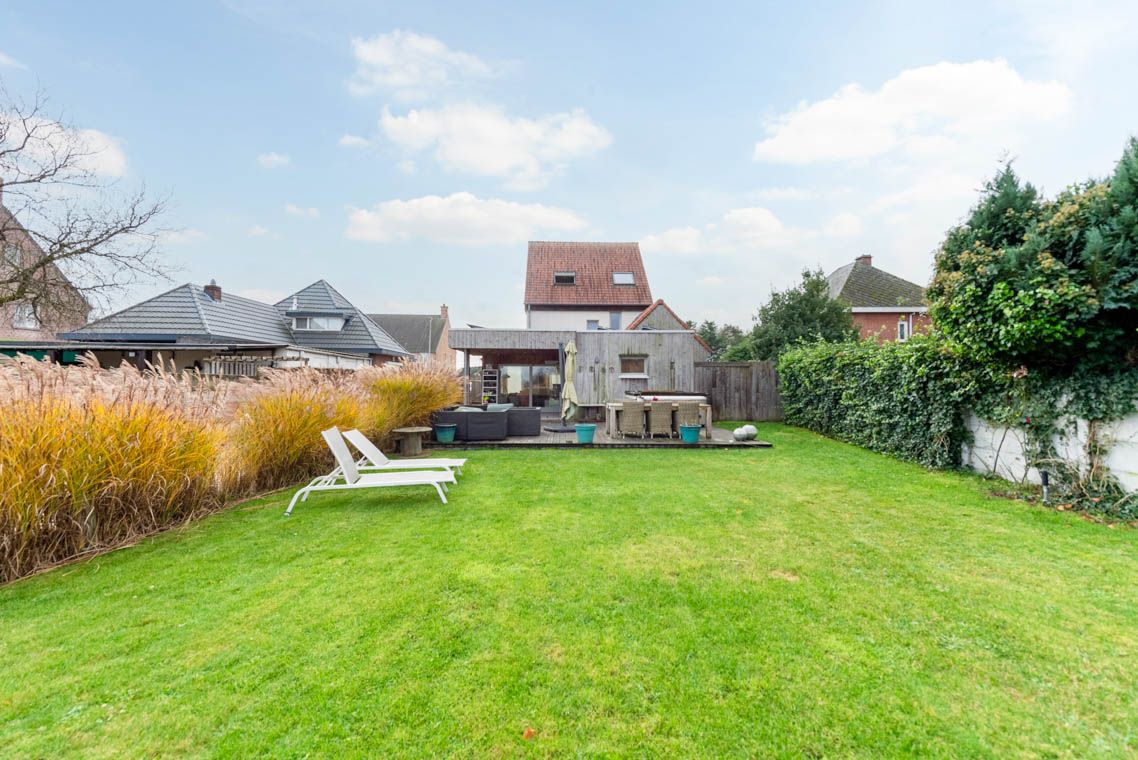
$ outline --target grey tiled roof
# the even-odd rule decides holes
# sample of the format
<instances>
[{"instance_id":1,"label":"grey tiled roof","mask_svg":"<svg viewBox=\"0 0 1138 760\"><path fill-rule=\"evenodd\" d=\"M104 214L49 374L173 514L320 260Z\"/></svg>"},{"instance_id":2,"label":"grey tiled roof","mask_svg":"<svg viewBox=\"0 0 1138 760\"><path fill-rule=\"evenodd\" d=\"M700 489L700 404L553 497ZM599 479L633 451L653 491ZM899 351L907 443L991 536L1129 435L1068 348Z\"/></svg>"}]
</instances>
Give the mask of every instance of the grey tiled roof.
<instances>
[{"instance_id":1,"label":"grey tiled roof","mask_svg":"<svg viewBox=\"0 0 1138 760\"><path fill-rule=\"evenodd\" d=\"M293 340L296 345L318 347L330 350L353 353L381 353L393 355L407 355L407 350L324 280L320 280L278 302L275 307L284 319L292 312L300 314L326 314L344 316L347 322L339 332L321 332L293 331Z\"/></svg>"},{"instance_id":2,"label":"grey tiled roof","mask_svg":"<svg viewBox=\"0 0 1138 760\"><path fill-rule=\"evenodd\" d=\"M226 293L220 302L214 301L200 286L188 283L91 323L62 337L84 340L99 337L110 340L145 339L149 336L174 336L180 339L190 338L207 341L222 340L247 343L288 345L293 339L286 325L272 305Z\"/></svg>"},{"instance_id":3,"label":"grey tiled roof","mask_svg":"<svg viewBox=\"0 0 1138 760\"><path fill-rule=\"evenodd\" d=\"M407 351L322 279L295 294L299 312L335 314L346 318L344 329L337 332L293 332L288 314L295 296L290 296L275 306L227 293L217 302L200 286L188 283L60 336L70 340L118 340L123 341L168 340L283 345L294 345L350 353L405 355Z\"/></svg>"},{"instance_id":4,"label":"grey tiled roof","mask_svg":"<svg viewBox=\"0 0 1138 760\"><path fill-rule=\"evenodd\" d=\"M831 297L844 302L855 308L891 307L925 307L924 287L886 272L863 262L855 261L836 270L827 277Z\"/></svg>"},{"instance_id":5,"label":"grey tiled roof","mask_svg":"<svg viewBox=\"0 0 1138 760\"><path fill-rule=\"evenodd\" d=\"M437 349L445 324L443 317L439 315L387 314L368 314L369 318L378 325L402 346L412 353L434 353Z\"/></svg>"}]
</instances>

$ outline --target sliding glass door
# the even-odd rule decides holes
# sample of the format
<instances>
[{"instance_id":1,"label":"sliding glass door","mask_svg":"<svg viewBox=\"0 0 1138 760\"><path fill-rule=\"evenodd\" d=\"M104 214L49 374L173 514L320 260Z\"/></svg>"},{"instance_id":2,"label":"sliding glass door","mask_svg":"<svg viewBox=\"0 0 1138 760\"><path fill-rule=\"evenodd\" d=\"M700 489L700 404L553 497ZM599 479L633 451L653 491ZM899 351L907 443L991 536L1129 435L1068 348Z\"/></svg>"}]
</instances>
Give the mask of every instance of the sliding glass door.
<instances>
[{"instance_id":1,"label":"sliding glass door","mask_svg":"<svg viewBox=\"0 0 1138 760\"><path fill-rule=\"evenodd\" d=\"M555 409L559 408L561 382L558 366L536 365L504 365L499 368L501 399L516 406L530 407L534 406L545 409Z\"/></svg>"}]
</instances>

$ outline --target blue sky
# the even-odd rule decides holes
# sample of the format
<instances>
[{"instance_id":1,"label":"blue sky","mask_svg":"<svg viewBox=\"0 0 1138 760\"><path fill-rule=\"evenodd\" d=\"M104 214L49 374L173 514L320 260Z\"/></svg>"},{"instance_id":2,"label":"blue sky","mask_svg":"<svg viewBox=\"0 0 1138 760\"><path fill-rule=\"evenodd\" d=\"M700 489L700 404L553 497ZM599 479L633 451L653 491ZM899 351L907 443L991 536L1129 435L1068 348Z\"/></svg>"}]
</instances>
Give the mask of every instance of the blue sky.
<instances>
[{"instance_id":1,"label":"blue sky","mask_svg":"<svg viewBox=\"0 0 1138 760\"><path fill-rule=\"evenodd\" d=\"M727 320L744 325L770 292L793 282L803 267L835 268L866 252L883 268L923 283L944 230L962 216L1003 155L1015 156L1020 173L1053 193L1072 181L1106 174L1138 126L1138 100L1130 96L1138 69L1138 3L993 2L821 4L700 3L696 4L253 2L222 3L16 3L0 6L0 77L11 94L27 97L42 89L75 126L98 131L108 146L105 173L128 188L141 183L172 200L162 243L176 282L217 280L228 290L271 300L322 277L367 310L428 312L448 302L453 322L521 327L526 239L639 240L653 290L686 318ZM171 286L152 282L120 295L120 306Z\"/></svg>"}]
</instances>

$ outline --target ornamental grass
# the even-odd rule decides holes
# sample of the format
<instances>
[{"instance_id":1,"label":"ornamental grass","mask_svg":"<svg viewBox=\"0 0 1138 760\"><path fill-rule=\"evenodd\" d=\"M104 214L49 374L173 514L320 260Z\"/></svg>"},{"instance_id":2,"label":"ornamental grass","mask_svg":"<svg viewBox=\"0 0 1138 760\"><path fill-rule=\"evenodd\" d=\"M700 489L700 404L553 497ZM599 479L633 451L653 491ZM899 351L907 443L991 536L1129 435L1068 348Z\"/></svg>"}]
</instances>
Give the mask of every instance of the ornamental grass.
<instances>
[{"instance_id":1,"label":"ornamental grass","mask_svg":"<svg viewBox=\"0 0 1138 760\"><path fill-rule=\"evenodd\" d=\"M78 367L63 367L45 362L21 360L0 366L0 580L8 580L83 554L126 543L146 534L191 519L219 505L215 477L223 435L207 411L223 404L224 387L195 382L193 377L159 371L143 373L128 366L105 372L89 363Z\"/></svg>"},{"instance_id":2,"label":"ornamental grass","mask_svg":"<svg viewBox=\"0 0 1138 760\"><path fill-rule=\"evenodd\" d=\"M144 535L191 520L235 498L291 485L332 469L332 459L320 433L329 427L358 428L384 447L393 428L427 422L433 411L460 400L461 386L453 369L439 364L411 364L372 368L353 373L326 373L311 369L265 372L258 381L233 382L209 380L196 373L172 373L157 367L143 371L128 366L102 371L91 359L73 368L22 358L0 363L0 583L58 563L131 542Z\"/></svg>"}]
</instances>

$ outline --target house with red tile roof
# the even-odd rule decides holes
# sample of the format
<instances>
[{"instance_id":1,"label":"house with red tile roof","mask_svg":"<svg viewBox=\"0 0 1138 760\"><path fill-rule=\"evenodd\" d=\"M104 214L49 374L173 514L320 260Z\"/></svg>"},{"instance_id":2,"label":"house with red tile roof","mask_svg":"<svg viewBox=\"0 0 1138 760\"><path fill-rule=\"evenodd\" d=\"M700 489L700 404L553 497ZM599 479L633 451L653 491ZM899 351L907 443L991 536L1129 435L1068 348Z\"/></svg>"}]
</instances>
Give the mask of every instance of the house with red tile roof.
<instances>
[{"instance_id":1,"label":"house with red tile roof","mask_svg":"<svg viewBox=\"0 0 1138 760\"><path fill-rule=\"evenodd\" d=\"M567 346L576 351L573 382L579 405L589 414L596 414L608 403L642 391L693 390L696 361L706 361L711 353L704 342L661 300L654 300L637 242L564 242L532 241L528 247L524 305L526 329L452 328L448 344L462 354L465 372L469 376L472 356L481 361L481 386L468 401L504 402L547 409L553 415L560 409Z\"/></svg>"},{"instance_id":2,"label":"house with red tile roof","mask_svg":"<svg viewBox=\"0 0 1138 760\"><path fill-rule=\"evenodd\" d=\"M638 243L561 242L531 241L528 247L526 282L524 300L527 329L623 329L653 302Z\"/></svg>"}]
</instances>

